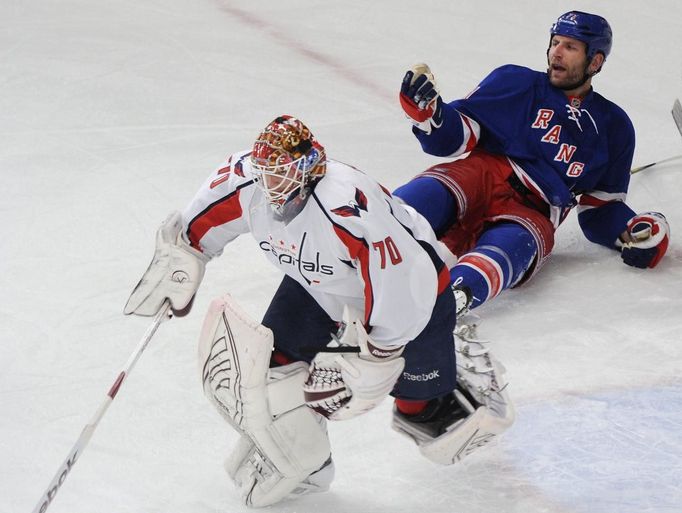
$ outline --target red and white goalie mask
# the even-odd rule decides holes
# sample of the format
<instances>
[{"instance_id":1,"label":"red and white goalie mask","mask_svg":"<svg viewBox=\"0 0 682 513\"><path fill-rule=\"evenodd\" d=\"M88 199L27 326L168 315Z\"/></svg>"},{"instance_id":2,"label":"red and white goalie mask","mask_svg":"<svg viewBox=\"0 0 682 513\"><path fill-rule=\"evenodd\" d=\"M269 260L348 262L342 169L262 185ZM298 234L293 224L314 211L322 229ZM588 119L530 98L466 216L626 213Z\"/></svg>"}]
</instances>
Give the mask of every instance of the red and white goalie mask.
<instances>
[{"instance_id":1,"label":"red and white goalie mask","mask_svg":"<svg viewBox=\"0 0 682 513\"><path fill-rule=\"evenodd\" d=\"M286 204L297 197L305 198L309 186L317 179L324 175L326 168L326 160L324 148L317 141L311 132L299 119L286 115L282 115L273 120L260 134L254 144L251 155L251 162L257 185L262 190L273 209L277 212Z\"/></svg>"}]
</instances>

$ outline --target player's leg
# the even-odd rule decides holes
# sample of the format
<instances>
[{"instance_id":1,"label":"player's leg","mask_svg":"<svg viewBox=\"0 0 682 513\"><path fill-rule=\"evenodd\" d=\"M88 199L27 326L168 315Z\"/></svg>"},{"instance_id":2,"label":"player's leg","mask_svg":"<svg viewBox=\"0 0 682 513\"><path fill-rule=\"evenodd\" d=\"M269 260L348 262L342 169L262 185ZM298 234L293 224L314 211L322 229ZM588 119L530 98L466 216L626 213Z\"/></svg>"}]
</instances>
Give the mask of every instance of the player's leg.
<instances>
[{"instance_id":1,"label":"player's leg","mask_svg":"<svg viewBox=\"0 0 682 513\"><path fill-rule=\"evenodd\" d=\"M525 281L537 271L554 245L554 228L542 210L527 204L508 181L514 174L507 159L479 151L466 158L434 166L421 174L395 192L430 220L440 238L459 259L458 264L450 271L457 304L457 311L461 314L498 295L501 291ZM444 189L449 197L449 202L442 198ZM419 184L430 180L428 187ZM433 182L441 186L440 191Z\"/></svg>"},{"instance_id":2,"label":"player's leg","mask_svg":"<svg viewBox=\"0 0 682 513\"><path fill-rule=\"evenodd\" d=\"M489 170L501 165L498 158L481 152L474 152L469 157L436 165L419 174L408 183L396 189L395 194L425 217L429 222L438 237L454 255L461 255L472 247L481 231L486 213L493 198L495 175Z\"/></svg>"},{"instance_id":3,"label":"player's leg","mask_svg":"<svg viewBox=\"0 0 682 513\"><path fill-rule=\"evenodd\" d=\"M470 308L475 308L498 295L504 290L514 286L521 281L537 257L538 249L536 241L532 234L520 224L509 222L500 222L492 225L483 232L473 249L459 257L457 264L450 270L451 280L454 289L464 292L459 297L457 308L459 316Z\"/></svg>"},{"instance_id":4,"label":"player's leg","mask_svg":"<svg viewBox=\"0 0 682 513\"><path fill-rule=\"evenodd\" d=\"M405 369L392 394L396 397L393 415L393 428L415 441L423 455L433 461L443 464L454 463L494 439L508 428L514 421L514 410L506 391L502 375L504 370L482 345L472 342L466 342L454 335L455 320L454 297L446 292L438 297L431 319L420 335L408 344L403 355L406 361Z\"/></svg>"},{"instance_id":5,"label":"player's leg","mask_svg":"<svg viewBox=\"0 0 682 513\"><path fill-rule=\"evenodd\" d=\"M456 387L456 360L453 348L453 332L456 320L454 314L454 299L447 289L437 297L431 317L422 332L413 340L406 345L402 355L405 360L405 367L391 394L396 398L424 403L449 393Z\"/></svg>"},{"instance_id":6,"label":"player's leg","mask_svg":"<svg viewBox=\"0 0 682 513\"><path fill-rule=\"evenodd\" d=\"M435 178L428 176L417 176L416 178L396 189L393 194L397 196L420 213L429 223L438 237L445 233L457 220L457 206L454 198L445 185Z\"/></svg>"},{"instance_id":7,"label":"player's leg","mask_svg":"<svg viewBox=\"0 0 682 513\"><path fill-rule=\"evenodd\" d=\"M273 358L276 363L285 363L293 361L301 361L310 362L317 352L327 345L331 339L331 333L337 332L338 326L303 287L293 279L285 275L262 320L262 324L274 332L274 351Z\"/></svg>"}]
</instances>

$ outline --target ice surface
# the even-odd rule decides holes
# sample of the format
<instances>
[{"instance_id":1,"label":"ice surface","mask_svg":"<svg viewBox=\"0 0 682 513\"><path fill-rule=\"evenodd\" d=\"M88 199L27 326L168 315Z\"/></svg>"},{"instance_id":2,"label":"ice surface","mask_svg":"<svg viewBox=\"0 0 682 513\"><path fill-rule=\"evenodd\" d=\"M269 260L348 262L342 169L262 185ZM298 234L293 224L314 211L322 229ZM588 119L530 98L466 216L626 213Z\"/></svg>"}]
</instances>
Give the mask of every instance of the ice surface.
<instances>
[{"instance_id":1,"label":"ice surface","mask_svg":"<svg viewBox=\"0 0 682 513\"><path fill-rule=\"evenodd\" d=\"M492 67L511 62L542 70L550 22L571 8L601 12L615 28L614 50L594 88L627 109L638 132L635 166L682 153L682 140L669 113L674 99L682 95L682 5L676 0L657 0L655 10L638 1L399 1L152 0L96 2L80 0L4 0L0 5L0 364L0 513L30 512L150 322L121 315L124 302L151 258L155 228L171 209L182 208L204 179L227 154L249 147L260 128L281 112L305 119L333 157L359 166L393 189L435 160L420 151L399 108L396 95L404 70L416 62L428 61L447 99L465 95ZM682 511L682 249L677 238L682 222L680 161L655 167L633 177L628 203L636 210L661 210L673 228L668 257L654 270L642 271L622 266L618 254L586 242L573 216L560 228L555 255L534 281L482 308L482 330L507 368L519 420L499 444L458 467L439 468L420 457L416 448L389 428L390 402L359 419L330 426L338 476L330 492L269 508L277 512L425 512L669 513ZM198 330L209 299L229 290L254 317L263 313L279 278L248 238L230 245L221 259L210 265L192 314L162 326L96 431L93 439L49 509L50 513L211 513L244 511L221 467L224 456L236 438L202 396L195 353Z\"/></svg>"}]
</instances>

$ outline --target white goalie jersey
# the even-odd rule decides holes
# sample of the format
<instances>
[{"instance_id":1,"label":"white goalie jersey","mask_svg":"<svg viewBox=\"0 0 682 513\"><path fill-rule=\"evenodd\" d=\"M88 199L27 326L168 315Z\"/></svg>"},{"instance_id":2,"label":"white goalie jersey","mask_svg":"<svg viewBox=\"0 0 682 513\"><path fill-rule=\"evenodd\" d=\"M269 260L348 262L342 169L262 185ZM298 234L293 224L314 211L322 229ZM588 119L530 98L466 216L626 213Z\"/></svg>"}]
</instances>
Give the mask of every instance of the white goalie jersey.
<instances>
[{"instance_id":1,"label":"white goalie jersey","mask_svg":"<svg viewBox=\"0 0 682 513\"><path fill-rule=\"evenodd\" d=\"M225 166L209 177L183 213L184 234L191 246L212 258L221 254L224 247L239 235L250 232L267 259L304 287L333 320L341 321L345 304L364 313L364 320L375 341L387 347L400 346L415 338L428 323L438 294L449 286L449 273L444 263L454 258L437 239L427 221L368 176L351 166L332 160L327 160L327 172L310 193L299 213L286 221L275 214L260 189L254 184L248 151L232 155Z\"/></svg>"}]
</instances>

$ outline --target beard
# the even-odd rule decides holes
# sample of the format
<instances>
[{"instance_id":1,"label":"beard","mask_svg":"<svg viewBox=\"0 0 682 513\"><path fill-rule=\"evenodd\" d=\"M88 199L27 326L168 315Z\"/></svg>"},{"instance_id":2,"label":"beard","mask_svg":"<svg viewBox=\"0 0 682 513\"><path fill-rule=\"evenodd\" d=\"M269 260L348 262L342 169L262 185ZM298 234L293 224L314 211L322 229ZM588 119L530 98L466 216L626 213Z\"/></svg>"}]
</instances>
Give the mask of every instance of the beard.
<instances>
[{"instance_id":1,"label":"beard","mask_svg":"<svg viewBox=\"0 0 682 513\"><path fill-rule=\"evenodd\" d=\"M547 75L550 82L553 86L565 91L570 91L578 88L585 84L590 77L590 76L587 72L587 65L578 71L570 71L566 68L560 66L560 69L556 69L550 64L547 69ZM560 74L563 76L558 76Z\"/></svg>"}]
</instances>

